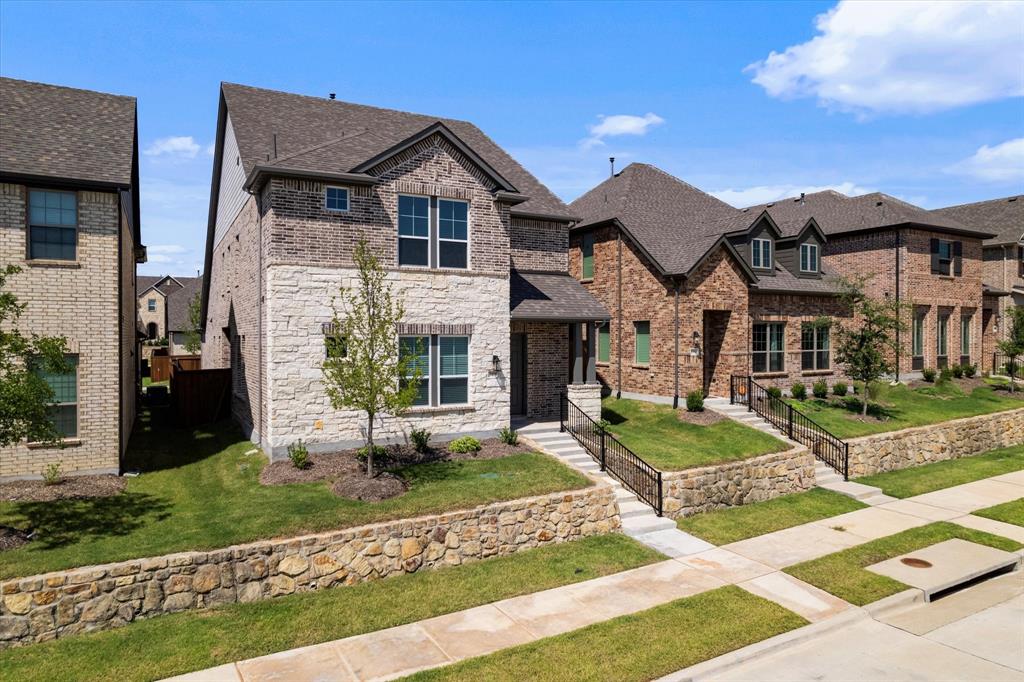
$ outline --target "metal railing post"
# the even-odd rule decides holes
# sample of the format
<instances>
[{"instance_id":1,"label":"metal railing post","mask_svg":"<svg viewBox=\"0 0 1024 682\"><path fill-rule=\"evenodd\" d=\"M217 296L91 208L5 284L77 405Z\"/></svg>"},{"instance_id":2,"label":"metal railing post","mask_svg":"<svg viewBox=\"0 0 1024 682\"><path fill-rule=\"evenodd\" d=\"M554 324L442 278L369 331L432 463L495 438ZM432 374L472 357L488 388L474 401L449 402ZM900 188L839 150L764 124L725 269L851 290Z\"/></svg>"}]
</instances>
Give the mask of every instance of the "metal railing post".
<instances>
[{"instance_id":1,"label":"metal railing post","mask_svg":"<svg viewBox=\"0 0 1024 682\"><path fill-rule=\"evenodd\" d=\"M730 376L730 405L735 404L735 376Z\"/></svg>"},{"instance_id":2,"label":"metal railing post","mask_svg":"<svg viewBox=\"0 0 1024 682\"><path fill-rule=\"evenodd\" d=\"M750 375L746 376L747 390L747 398L748 412L753 411L752 379Z\"/></svg>"},{"instance_id":3,"label":"metal railing post","mask_svg":"<svg viewBox=\"0 0 1024 682\"><path fill-rule=\"evenodd\" d=\"M787 416L788 422L788 431L790 440L794 440L794 429L793 412L793 408L791 404L787 404L788 412Z\"/></svg>"},{"instance_id":4,"label":"metal railing post","mask_svg":"<svg viewBox=\"0 0 1024 682\"><path fill-rule=\"evenodd\" d=\"M600 449L600 470L603 472L606 468L606 432L604 428L599 426L601 434Z\"/></svg>"},{"instance_id":5,"label":"metal railing post","mask_svg":"<svg viewBox=\"0 0 1024 682\"><path fill-rule=\"evenodd\" d=\"M567 407L567 395L563 393L564 394L560 394L560 401L559 405L560 409L560 432L565 432L565 426Z\"/></svg>"},{"instance_id":6,"label":"metal railing post","mask_svg":"<svg viewBox=\"0 0 1024 682\"><path fill-rule=\"evenodd\" d=\"M849 481L849 443L844 441L844 481Z\"/></svg>"},{"instance_id":7,"label":"metal railing post","mask_svg":"<svg viewBox=\"0 0 1024 682\"><path fill-rule=\"evenodd\" d=\"M663 512L663 494L662 473L659 469L657 472L658 496L657 516L662 516Z\"/></svg>"}]
</instances>

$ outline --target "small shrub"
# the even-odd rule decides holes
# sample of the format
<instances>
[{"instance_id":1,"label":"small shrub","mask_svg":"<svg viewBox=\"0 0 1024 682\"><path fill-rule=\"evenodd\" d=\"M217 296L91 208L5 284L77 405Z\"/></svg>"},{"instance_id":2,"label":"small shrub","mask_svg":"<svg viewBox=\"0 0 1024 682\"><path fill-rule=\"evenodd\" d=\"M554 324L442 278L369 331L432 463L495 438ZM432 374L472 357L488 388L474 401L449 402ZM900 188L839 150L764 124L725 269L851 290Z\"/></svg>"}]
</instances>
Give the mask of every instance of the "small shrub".
<instances>
[{"instance_id":1,"label":"small shrub","mask_svg":"<svg viewBox=\"0 0 1024 682\"><path fill-rule=\"evenodd\" d=\"M373 450L375 462L381 458L386 457L387 451L385 447L380 445L375 444ZM367 462L368 446L363 446L357 450L356 457L362 462Z\"/></svg>"},{"instance_id":2,"label":"small shrub","mask_svg":"<svg viewBox=\"0 0 1024 682\"><path fill-rule=\"evenodd\" d=\"M841 397L847 396L848 389L848 385L844 382L837 382L833 387L833 392L836 396Z\"/></svg>"},{"instance_id":3,"label":"small shrub","mask_svg":"<svg viewBox=\"0 0 1024 682\"><path fill-rule=\"evenodd\" d=\"M448 450L453 453L467 453L479 451L481 448L481 442L476 438L468 435L455 439L448 444Z\"/></svg>"},{"instance_id":4,"label":"small shrub","mask_svg":"<svg viewBox=\"0 0 1024 682\"><path fill-rule=\"evenodd\" d=\"M942 368L939 373L938 379L936 383L945 383L951 380L953 375L953 371L948 367L946 368Z\"/></svg>"},{"instance_id":5,"label":"small shrub","mask_svg":"<svg viewBox=\"0 0 1024 682\"><path fill-rule=\"evenodd\" d=\"M782 396L782 392L780 388L773 386L767 389L768 395L774 398L780 399Z\"/></svg>"},{"instance_id":6,"label":"small shrub","mask_svg":"<svg viewBox=\"0 0 1024 682\"><path fill-rule=\"evenodd\" d=\"M977 366L973 364L967 364L962 367L964 377L972 378L976 375L977 371Z\"/></svg>"},{"instance_id":7,"label":"small shrub","mask_svg":"<svg viewBox=\"0 0 1024 682\"><path fill-rule=\"evenodd\" d=\"M63 481L63 477L61 471L61 462L54 462L46 465L42 473L44 484L48 486L57 485Z\"/></svg>"},{"instance_id":8,"label":"small shrub","mask_svg":"<svg viewBox=\"0 0 1024 682\"><path fill-rule=\"evenodd\" d=\"M807 390L805 385L799 382L792 384L790 390L791 394L794 399L800 400L804 400L807 395Z\"/></svg>"},{"instance_id":9,"label":"small shrub","mask_svg":"<svg viewBox=\"0 0 1024 682\"><path fill-rule=\"evenodd\" d=\"M964 371L961 365L957 364L952 366L951 370L954 378L961 379L964 375Z\"/></svg>"},{"instance_id":10,"label":"small shrub","mask_svg":"<svg viewBox=\"0 0 1024 682\"><path fill-rule=\"evenodd\" d=\"M828 387L827 383L823 380L819 380L813 384L812 389L813 394L816 398L821 399L827 398L828 392Z\"/></svg>"},{"instance_id":11,"label":"small shrub","mask_svg":"<svg viewBox=\"0 0 1024 682\"><path fill-rule=\"evenodd\" d=\"M702 412L704 409L704 394L702 390L696 390L687 394L686 399L686 407L689 412Z\"/></svg>"},{"instance_id":12,"label":"small shrub","mask_svg":"<svg viewBox=\"0 0 1024 682\"><path fill-rule=\"evenodd\" d=\"M310 466L308 449L300 440L287 446L287 450L288 456L294 468L302 470Z\"/></svg>"},{"instance_id":13,"label":"small shrub","mask_svg":"<svg viewBox=\"0 0 1024 682\"><path fill-rule=\"evenodd\" d=\"M518 444L518 432L508 427L503 427L499 432L499 438L503 444L514 446Z\"/></svg>"},{"instance_id":14,"label":"small shrub","mask_svg":"<svg viewBox=\"0 0 1024 682\"><path fill-rule=\"evenodd\" d=\"M611 425L610 421L602 418L596 423L599 433L611 432L609 428Z\"/></svg>"},{"instance_id":15,"label":"small shrub","mask_svg":"<svg viewBox=\"0 0 1024 682\"><path fill-rule=\"evenodd\" d=\"M410 433L410 439L412 442L415 450L419 453L426 453L429 449L429 441L431 436L430 432L424 429L413 429Z\"/></svg>"},{"instance_id":16,"label":"small shrub","mask_svg":"<svg viewBox=\"0 0 1024 682\"><path fill-rule=\"evenodd\" d=\"M936 370L933 368L924 368L922 371L923 380L927 382L934 382L936 378Z\"/></svg>"}]
</instances>

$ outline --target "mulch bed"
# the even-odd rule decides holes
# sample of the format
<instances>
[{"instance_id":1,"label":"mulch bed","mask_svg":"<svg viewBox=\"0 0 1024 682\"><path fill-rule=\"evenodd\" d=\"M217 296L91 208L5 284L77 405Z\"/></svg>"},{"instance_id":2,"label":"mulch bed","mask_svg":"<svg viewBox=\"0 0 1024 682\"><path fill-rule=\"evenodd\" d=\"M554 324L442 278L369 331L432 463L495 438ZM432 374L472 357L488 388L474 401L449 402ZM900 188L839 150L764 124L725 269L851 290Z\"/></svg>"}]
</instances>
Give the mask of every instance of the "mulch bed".
<instances>
[{"instance_id":1,"label":"mulch bed","mask_svg":"<svg viewBox=\"0 0 1024 682\"><path fill-rule=\"evenodd\" d=\"M30 534L15 528L0 525L0 552L15 549L27 543L31 540Z\"/></svg>"},{"instance_id":2,"label":"mulch bed","mask_svg":"<svg viewBox=\"0 0 1024 682\"><path fill-rule=\"evenodd\" d=\"M73 476L65 478L62 482L52 485L47 485L41 480L18 480L0 483L0 501L15 502L48 502L62 499L108 497L120 494L125 486L125 478L113 475L98 475L94 476Z\"/></svg>"},{"instance_id":3,"label":"mulch bed","mask_svg":"<svg viewBox=\"0 0 1024 682\"><path fill-rule=\"evenodd\" d=\"M706 409L698 412L691 412L687 410L677 410L678 418L682 421L691 424L703 426L710 426L726 419L725 415Z\"/></svg>"},{"instance_id":4,"label":"mulch bed","mask_svg":"<svg viewBox=\"0 0 1024 682\"><path fill-rule=\"evenodd\" d=\"M357 449L328 453L310 453L309 466L304 469L296 469L287 459L271 463L262 469L259 482L264 485L281 485L322 481L331 481L331 490L341 497L365 501L378 501L399 496L408 490L408 485L400 475L387 470L417 464L440 461L496 459L533 450L522 445L510 446L497 439L481 440L481 451L466 453L453 453L442 447L435 447L422 454L409 445L387 445L387 454L374 459L375 470L381 472L372 479L367 477L365 463L357 457Z\"/></svg>"}]
</instances>

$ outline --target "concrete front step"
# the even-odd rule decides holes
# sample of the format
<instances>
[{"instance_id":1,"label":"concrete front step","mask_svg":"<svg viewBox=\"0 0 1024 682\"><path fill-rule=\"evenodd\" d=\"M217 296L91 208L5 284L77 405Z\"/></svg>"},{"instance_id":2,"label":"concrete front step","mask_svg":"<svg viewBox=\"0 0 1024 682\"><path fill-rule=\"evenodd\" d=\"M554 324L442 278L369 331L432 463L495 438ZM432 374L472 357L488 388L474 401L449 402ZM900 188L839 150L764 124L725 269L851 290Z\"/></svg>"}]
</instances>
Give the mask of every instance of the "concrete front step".
<instances>
[{"instance_id":1,"label":"concrete front step","mask_svg":"<svg viewBox=\"0 0 1024 682\"><path fill-rule=\"evenodd\" d=\"M619 501L620 518L624 520L630 518L642 516L653 515L653 509L648 505L635 498L631 501Z\"/></svg>"},{"instance_id":2,"label":"concrete front step","mask_svg":"<svg viewBox=\"0 0 1024 682\"><path fill-rule=\"evenodd\" d=\"M850 481L840 481L838 482L822 484L818 484L819 487L839 493L863 502L870 498L875 498L879 496L885 497L879 488Z\"/></svg>"},{"instance_id":3,"label":"concrete front step","mask_svg":"<svg viewBox=\"0 0 1024 682\"><path fill-rule=\"evenodd\" d=\"M650 514L622 519L622 529L624 533L632 537L660 530L676 529L676 525L673 520L663 517L657 517L651 509Z\"/></svg>"}]
</instances>

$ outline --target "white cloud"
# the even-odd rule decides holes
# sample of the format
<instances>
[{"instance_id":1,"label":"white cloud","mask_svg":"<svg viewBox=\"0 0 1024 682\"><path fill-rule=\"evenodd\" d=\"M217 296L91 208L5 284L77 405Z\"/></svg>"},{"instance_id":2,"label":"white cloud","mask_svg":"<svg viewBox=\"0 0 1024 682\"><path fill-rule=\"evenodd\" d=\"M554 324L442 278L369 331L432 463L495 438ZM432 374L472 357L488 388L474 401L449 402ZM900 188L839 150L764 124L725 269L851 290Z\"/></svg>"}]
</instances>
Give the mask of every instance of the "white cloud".
<instances>
[{"instance_id":1,"label":"white cloud","mask_svg":"<svg viewBox=\"0 0 1024 682\"><path fill-rule=\"evenodd\" d=\"M162 245L155 245L147 247L148 254L179 254L186 253L189 249L181 245L175 244L166 244Z\"/></svg>"},{"instance_id":2,"label":"white cloud","mask_svg":"<svg viewBox=\"0 0 1024 682\"><path fill-rule=\"evenodd\" d=\"M176 263L177 260L167 255L156 253L147 253L147 263L163 264Z\"/></svg>"},{"instance_id":3,"label":"white cloud","mask_svg":"<svg viewBox=\"0 0 1024 682\"><path fill-rule=\"evenodd\" d=\"M855 196L869 193L877 190L862 187L852 182L848 181L836 184L819 186L804 186L787 184L755 186L741 189L729 189L708 192L713 196L737 208L741 208L780 200L786 198L799 196L801 192L808 194L829 190L833 190L849 196Z\"/></svg>"},{"instance_id":4,"label":"white cloud","mask_svg":"<svg viewBox=\"0 0 1024 682\"><path fill-rule=\"evenodd\" d=\"M155 140L150 146L145 149L144 154L150 156L166 156L178 158L194 159L199 154L201 147L191 136L173 136Z\"/></svg>"},{"instance_id":5,"label":"white cloud","mask_svg":"<svg viewBox=\"0 0 1024 682\"><path fill-rule=\"evenodd\" d=\"M772 51L767 58L745 68L770 96L781 98L816 97L822 105L835 109L865 113L923 113L1024 95L1024 42L1021 38L1021 27L1024 23L1024 2L968 2L842 1L833 9L815 18L818 35L809 41L786 48L782 53Z\"/></svg>"},{"instance_id":6,"label":"white cloud","mask_svg":"<svg viewBox=\"0 0 1024 682\"><path fill-rule=\"evenodd\" d=\"M664 119L653 113L648 113L642 116L622 114L608 116L599 115L600 122L586 126L591 136L581 141L581 146L587 149L604 144L604 138L625 135L642 136L646 134L650 128L664 123Z\"/></svg>"},{"instance_id":7,"label":"white cloud","mask_svg":"<svg viewBox=\"0 0 1024 682\"><path fill-rule=\"evenodd\" d=\"M974 155L947 168L948 172L971 177L978 180L989 182L1015 182L1024 181L1024 137L1009 140L991 147L987 145L980 147Z\"/></svg>"}]
</instances>

